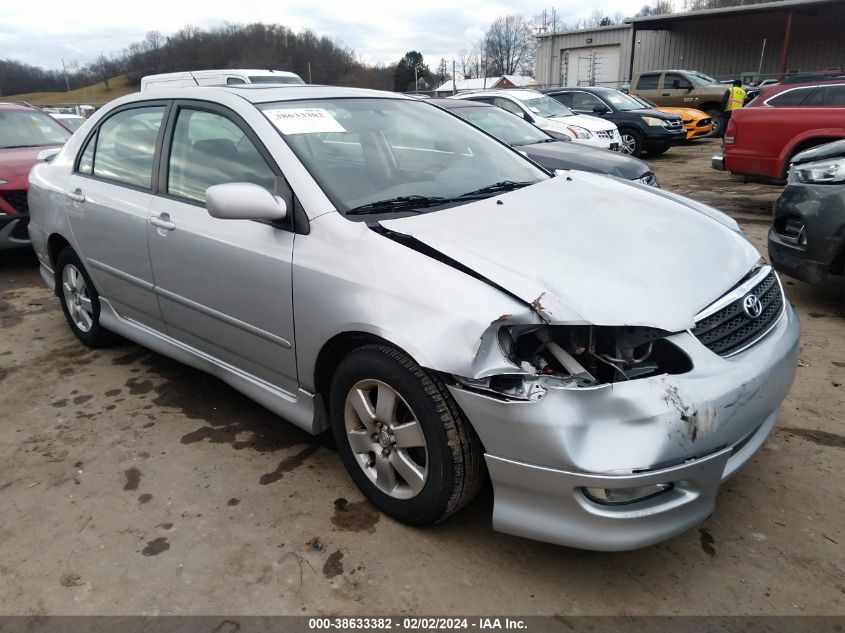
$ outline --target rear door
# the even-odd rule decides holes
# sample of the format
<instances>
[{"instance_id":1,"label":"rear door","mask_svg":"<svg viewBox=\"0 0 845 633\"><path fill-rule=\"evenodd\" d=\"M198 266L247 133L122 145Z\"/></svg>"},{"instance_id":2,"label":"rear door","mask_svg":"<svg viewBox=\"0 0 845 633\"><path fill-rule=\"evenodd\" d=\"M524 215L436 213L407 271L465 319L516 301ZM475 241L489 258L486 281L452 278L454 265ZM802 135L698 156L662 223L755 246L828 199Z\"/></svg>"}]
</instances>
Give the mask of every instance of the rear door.
<instances>
[{"instance_id":1,"label":"rear door","mask_svg":"<svg viewBox=\"0 0 845 633\"><path fill-rule=\"evenodd\" d=\"M153 278L147 243L147 220L156 173L154 167L156 148L161 142L168 101L132 103L113 112L90 134L77 158L65 192L67 213L80 256L103 298L107 299L121 316L127 317L153 328L163 330L160 311L153 289Z\"/></svg>"},{"instance_id":2,"label":"rear door","mask_svg":"<svg viewBox=\"0 0 845 633\"><path fill-rule=\"evenodd\" d=\"M661 105L667 105L661 102L660 95L660 87L661 73L644 73L639 76L636 86L632 87L631 93L644 97Z\"/></svg>"},{"instance_id":3,"label":"rear door","mask_svg":"<svg viewBox=\"0 0 845 633\"><path fill-rule=\"evenodd\" d=\"M148 225L150 252L156 288L168 335L230 366L293 394L298 387L294 350L291 263L294 240L292 229L293 200L277 167L259 138L237 114L223 107L199 102L177 101L163 143L160 173L160 189L151 206ZM282 224L244 220L227 220L210 217L204 205L207 187L230 182L252 182L286 198L290 218Z\"/></svg>"}]
</instances>

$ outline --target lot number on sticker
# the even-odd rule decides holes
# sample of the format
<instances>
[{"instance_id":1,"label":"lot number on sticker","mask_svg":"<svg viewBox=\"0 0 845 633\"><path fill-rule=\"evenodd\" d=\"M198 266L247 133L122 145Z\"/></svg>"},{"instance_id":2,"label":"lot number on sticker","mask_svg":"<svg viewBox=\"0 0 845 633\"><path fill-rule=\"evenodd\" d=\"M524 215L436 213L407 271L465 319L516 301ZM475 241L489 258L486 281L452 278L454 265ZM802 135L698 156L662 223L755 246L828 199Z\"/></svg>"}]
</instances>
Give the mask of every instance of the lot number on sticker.
<instances>
[{"instance_id":1,"label":"lot number on sticker","mask_svg":"<svg viewBox=\"0 0 845 633\"><path fill-rule=\"evenodd\" d=\"M265 113L273 124L284 134L288 135L292 134L338 132L346 132L342 125L326 110L322 108L296 108L294 109L279 109L265 110Z\"/></svg>"}]
</instances>

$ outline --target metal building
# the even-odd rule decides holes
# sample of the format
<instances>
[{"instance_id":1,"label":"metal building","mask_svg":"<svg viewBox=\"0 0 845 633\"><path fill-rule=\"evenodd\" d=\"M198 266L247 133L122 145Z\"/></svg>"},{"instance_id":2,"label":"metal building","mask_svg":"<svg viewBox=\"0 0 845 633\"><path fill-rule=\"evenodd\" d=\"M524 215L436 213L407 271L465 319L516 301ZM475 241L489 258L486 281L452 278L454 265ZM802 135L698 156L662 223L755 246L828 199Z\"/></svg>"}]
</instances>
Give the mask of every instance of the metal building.
<instances>
[{"instance_id":1,"label":"metal building","mask_svg":"<svg viewBox=\"0 0 845 633\"><path fill-rule=\"evenodd\" d=\"M604 85L617 87L629 81L632 75L648 70L678 68L698 70L718 78L742 77L747 81L793 73L845 69L845 0L781 0L773 2L658 16L628 18L623 25L539 35L535 74L537 81L544 85Z\"/></svg>"}]
</instances>

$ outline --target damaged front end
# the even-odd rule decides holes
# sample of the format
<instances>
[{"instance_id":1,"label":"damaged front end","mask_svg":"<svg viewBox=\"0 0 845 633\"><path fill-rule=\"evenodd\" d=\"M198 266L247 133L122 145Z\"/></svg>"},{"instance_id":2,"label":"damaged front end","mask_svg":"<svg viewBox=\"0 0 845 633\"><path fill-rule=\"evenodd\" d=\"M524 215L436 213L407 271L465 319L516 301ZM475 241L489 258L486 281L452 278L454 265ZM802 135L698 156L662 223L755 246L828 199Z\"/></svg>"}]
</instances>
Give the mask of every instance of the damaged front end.
<instances>
[{"instance_id":1,"label":"damaged front end","mask_svg":"<svg viewBox=\"0 0 845 633\"><path fill-rule=\"evenodd\" d=\"M539 400L551 389L582 389L606 387L620 381L629 381L662 374L681 374L690 371L693 366L689 356L666 338L670 333L654 328L625 326L563 325L507 323L508 317L500 317L483 335L473 364L474 376L454 378L467 389L475 389L507 399Z\"/></svg>"}]
</instances>

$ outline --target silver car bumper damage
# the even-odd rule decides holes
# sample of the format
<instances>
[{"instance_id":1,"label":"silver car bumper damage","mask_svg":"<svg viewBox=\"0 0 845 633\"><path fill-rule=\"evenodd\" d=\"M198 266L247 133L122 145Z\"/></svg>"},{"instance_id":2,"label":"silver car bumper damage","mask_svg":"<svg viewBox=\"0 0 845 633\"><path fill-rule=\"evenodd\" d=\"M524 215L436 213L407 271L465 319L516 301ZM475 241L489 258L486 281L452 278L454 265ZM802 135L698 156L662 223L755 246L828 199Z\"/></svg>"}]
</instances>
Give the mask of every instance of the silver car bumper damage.
<instances>
[{"instance_id":1,"label":"silver car bumper damage","mask_svg":"<svg viewBox=\"0 0 845 633\"><path fill-rule=\"evenodd\" d=\"M767 336L746 351L729 358L721 358L703 347L690 333L676 334L670 339L692 357L694 369L686 374L657 376L591 388L554 388L537 401L504 400L457 385L450 386L451 393L473 424L485 447L486 459L495 492L494 528L505 533L586 549L623 550L646 546L672 537L703 521L714 509L718 486L750 459L774 427L780 405L792 384L798 352L799 322L789 305ZM583 488L626 488L653 484L672 484L672 489L648 499L619 506L602 505L586 497Z\"/></svg>"}]
</instances>

